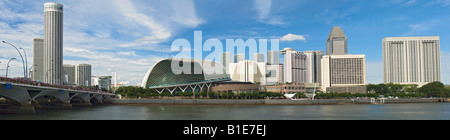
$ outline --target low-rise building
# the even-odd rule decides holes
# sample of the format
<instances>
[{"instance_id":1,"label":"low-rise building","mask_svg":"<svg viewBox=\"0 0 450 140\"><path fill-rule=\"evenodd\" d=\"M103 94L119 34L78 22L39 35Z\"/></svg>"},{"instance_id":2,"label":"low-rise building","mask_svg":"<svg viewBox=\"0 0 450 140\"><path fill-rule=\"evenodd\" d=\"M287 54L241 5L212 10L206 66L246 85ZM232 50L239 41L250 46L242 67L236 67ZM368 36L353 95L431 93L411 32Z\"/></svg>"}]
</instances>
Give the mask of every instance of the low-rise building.
<instances>
[{"instance_id":1,"label":"low-rise building","mask_svg":"<svg viewBox=\"0 0 450 140\"><path fill-rule=\"evenodd\" d=\"M286 94L302 93L306 93L306 88L305 83L301 82L295 82L293 83L286 84L270 85L261 85L260 88L260 92L270 92Z\"/></svg>"}]
</instances>

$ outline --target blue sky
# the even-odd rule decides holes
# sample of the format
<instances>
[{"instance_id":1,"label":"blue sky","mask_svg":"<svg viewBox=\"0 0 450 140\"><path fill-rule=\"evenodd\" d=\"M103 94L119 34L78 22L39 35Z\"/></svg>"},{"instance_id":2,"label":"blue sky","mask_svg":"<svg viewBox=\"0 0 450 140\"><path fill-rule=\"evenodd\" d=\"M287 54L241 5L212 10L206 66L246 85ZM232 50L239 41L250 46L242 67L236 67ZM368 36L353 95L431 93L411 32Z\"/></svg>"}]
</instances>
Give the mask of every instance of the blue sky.
<instances>
[{"instance_id":1,"label":"blue sky","mask_svg":"<svg viewBox=\"0 0 450 140\"><path fill-rule=\"evenodd\" d=\"M151 65L162 59L171 57L178 53L170 52L170 46L175 39L182 38L188 39L193 44L194 31L203 31L203 39L218 38L225 44L225 39L247 39L251 38L260 39L280 38L289 34L294 35L293 41L280 41L280 48L290 47L298 51L317 50L325 50L326 40L330 31L333 26L341 26L348 39L349 54L365 54L367 63L367 83L382 83L382 65L381 40L385 37L410 36L441 36L441 51L442 79L444 83L450 84L450 56L450 13L450 0L311 0L191 0L132 0L128 1L120 0L56 0L52 1L40 0L0 0L0 39L10 42L27 50L30 66L32 62L32 38L43 36L43 3L48 2L56 2L64 4L64 63L69 64L87 63L93 65L93 75L111 75L116 71L119 75L119 82L129 85L138 85ZM5 45L0 45L0 75L4 75L7 59L14 57L19 57L13 48ZM11 64L12 76L20 76L21 65L18 60Z\"/></svg>"}]
</instances>

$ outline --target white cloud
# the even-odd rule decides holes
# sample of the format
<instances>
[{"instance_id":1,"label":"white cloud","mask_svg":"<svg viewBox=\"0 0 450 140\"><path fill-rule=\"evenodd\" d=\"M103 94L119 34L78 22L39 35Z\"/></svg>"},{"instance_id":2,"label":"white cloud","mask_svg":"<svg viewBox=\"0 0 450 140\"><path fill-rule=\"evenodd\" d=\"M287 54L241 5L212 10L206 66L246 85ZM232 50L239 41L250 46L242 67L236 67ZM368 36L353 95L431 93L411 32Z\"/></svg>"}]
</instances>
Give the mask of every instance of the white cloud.
<instances>
[{"instance_id":1,"label":"white cloud","mask_svg":"<svg viewBox=\"0 0 450 140\"><path fill-rule=\"evenodd\" d=\"M258 13L258 15L257 20L262 23L273 25L283 25L288 23L284 21L283 22L283 17L280 15L275 15L271 14L272 2L272 0L254 0L255 3L254 8Z\"/></svg>"},{"instance_id":2,"label":"white cloud","mask_svg":"<svg viewBox=\"0 0 450 140\"><path fill-rule=\"evenodd\" d=\"M158 44L162 42L167 41L181 30L188 28L194 28L206 22L196 14L193 0L164 1L124 1L118 0L113 2L109 0L80 0L74 1L54 0L64 5L64 64L72 64L87 63L92 65L93 75L113 75L112 73L117 72L120 77L118 82L122 82L130 85L138 85L141 81L147 70L157 61L164 58L169 58L168 51L170 46ZM0 1L0 39L7 41L15 45L26 49L29 60L29 65L32 65L33 57L33 38L43 36L43 1ZM11 47L0 45L0 75L4 75L7 61L7 59L14 57L20 59L16 51ZM21 61L22 60L11 62L11 76L16 77L23 75ZM149 53L135 53L144 50ZM22 11L14 11L18 9L22 9Z\"/></svg>"},{"instance_id":3,"label":"white cloud","mask_svg":"<svg viewBox=\"0 0 450 140\"><path fill-rule=\"evenodd\" d=\"M145 27L149 29L151 33L151 35L140 38L135 41L136 44L154 44L159 43L167 39L172 36L172 34L170 30L166 27L159 23L157 23L153 17L145 14L138 11L137 10L130 1L116 0L115 2L118 9L124 17L133 22L136 22Z\"/></svg>"},{"instance_id":4,"label":"white cloud","mask_svg":"<svg viewBox=\"0 0 450 140\"><path fill-rule=\"evenodd\" d=\"M291 33L288 34L280 38L280 41L293 41L297 40L302 41L306 41L305 37L302 35L289 34Z\"/></svg>"},{"instance_id":5,"label":"white cloud","mask_svg":"<svg viewBox=\"0 0 450 140\"><path fill-rule=\"evenodd\" d=\"M117 52L118 55L131 56L138 56L135 51L124 51L120 52Z\"/></svg>"}]
</instances>

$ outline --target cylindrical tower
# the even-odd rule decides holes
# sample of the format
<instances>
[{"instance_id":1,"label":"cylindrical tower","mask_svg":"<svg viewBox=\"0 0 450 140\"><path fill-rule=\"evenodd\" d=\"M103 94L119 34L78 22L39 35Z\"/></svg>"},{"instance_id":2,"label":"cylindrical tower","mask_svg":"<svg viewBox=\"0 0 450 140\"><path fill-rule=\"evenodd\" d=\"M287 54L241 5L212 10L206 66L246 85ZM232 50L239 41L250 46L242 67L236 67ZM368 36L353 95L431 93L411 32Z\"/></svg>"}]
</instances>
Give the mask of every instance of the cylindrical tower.
<instances>
[{"instance_id":1,"label":"cylindrical tower","mask_svg":"<svg viewBox=\"0 0 450 140\"><path fill-rule=\"evenodd\" d=\"M52 84L63 84L64 80L62 76L63 62L63 5L56 3L45 3L44 6L44 48L43 56L44 78L44 82Z\"/></svg>"}]
</instances>

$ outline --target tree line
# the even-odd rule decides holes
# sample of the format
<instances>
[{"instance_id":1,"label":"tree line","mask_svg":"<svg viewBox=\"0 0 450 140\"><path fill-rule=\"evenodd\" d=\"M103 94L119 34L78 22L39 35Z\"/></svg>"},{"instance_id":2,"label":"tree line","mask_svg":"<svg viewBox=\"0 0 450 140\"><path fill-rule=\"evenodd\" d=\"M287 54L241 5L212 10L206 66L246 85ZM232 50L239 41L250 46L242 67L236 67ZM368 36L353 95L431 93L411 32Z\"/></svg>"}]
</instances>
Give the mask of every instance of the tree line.
<instances>
[{"instance_id":1,"label":"tree line","mask_svg":"<svg viewBox=\"0 0 450 140\"><path fill-rule=\"evenodd\" d=\"M169 93L165 92L164 92L160 94L155 90L154 89L150 89L134 86L122 86L124 87L120 87L114 92L117 94L127 98L152 98L169 97L173 97L192 98L194 95L194 93L190 92L180 92L176 93L173 95ZM200 98L200 97L204 98L215 99L254 99L275 98L284 98L283 94L279 93L267 92L262 92L242 93L236 94L232 92L219 93L211 92L199 92L195 94L196 98Z\"/></svg>"},{"instance_id":2,"label":"tree line","mask_svg":"<svg viewBox=\"0 0 450 140\"><path fill-rule=\"evenodd\" d=\"M391 83L385 84L369 84L367 87L367 92L370 93L375 93L381 95L389 96L406 97L450 97L450 87L446 87L443 83L439 82L431 82L419 88L418 89L418 85L412 84L395 84Z\"/></svg>"},{"instance_id":3,"label":"tree line","mask_svg":"<svg viewBox=\"0 0 450 140\"><path fill-rule=\"evenodd\" d=\"M446 86L440 82L433 82L425 85L419 88L417 85L411 84L410 85L394 84L390 83L386 84L371 84L367 85L367 93L320 93L316 94L315 98L319 99L340 98L372 97L379 97L380 95L397 97L406 98L413 98L436 97L450 97L450 86ZM161 95L155 89L150 89L134 86L124 86L117 89L115 93L128 98L150 98L171 97L192 98L194 95L193 93L185 92L178 92L173 95L164 91ZM236 94L231 92L225 93L204 92L200 92L195 94L196 98L203 97L201 98L218 99L253 99L276 98L285 98L282 93L262 92L242 93ZM305 94L296 94L297 98L306 98Z\"/></svg>"}]
</instances>

